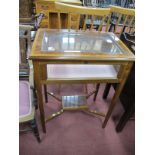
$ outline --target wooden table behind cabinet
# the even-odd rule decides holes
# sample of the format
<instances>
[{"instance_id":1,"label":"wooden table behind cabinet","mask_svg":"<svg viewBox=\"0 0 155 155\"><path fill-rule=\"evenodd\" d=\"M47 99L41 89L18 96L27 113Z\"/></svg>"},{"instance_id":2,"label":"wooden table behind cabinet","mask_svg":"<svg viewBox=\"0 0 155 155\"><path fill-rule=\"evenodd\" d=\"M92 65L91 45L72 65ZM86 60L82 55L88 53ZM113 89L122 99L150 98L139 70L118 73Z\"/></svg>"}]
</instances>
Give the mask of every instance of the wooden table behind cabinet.
<instances>
[{"instance_id":1,"label":"wooden table behind cabinet","mask_svg":"<svg viewBox=\"0 0 155 155\"><path fill-rule=\"evenodd\" d=\"M79 0L35 0L36 9L36 13L44 13L45 16L44 17L42 20L41 24L40 25L41 28L56 28L53 24L51 27L51 22L49 17L52 16L56 15L53 13L58 11L57 10L55 7L54 1L61 2L69 4L78 5L82 5L81 1ZM72 15L73 20L77 18L73 15ZM62 17L67 20L68 19L64 17L66 16Z\"/></svg>"}]
</instances>

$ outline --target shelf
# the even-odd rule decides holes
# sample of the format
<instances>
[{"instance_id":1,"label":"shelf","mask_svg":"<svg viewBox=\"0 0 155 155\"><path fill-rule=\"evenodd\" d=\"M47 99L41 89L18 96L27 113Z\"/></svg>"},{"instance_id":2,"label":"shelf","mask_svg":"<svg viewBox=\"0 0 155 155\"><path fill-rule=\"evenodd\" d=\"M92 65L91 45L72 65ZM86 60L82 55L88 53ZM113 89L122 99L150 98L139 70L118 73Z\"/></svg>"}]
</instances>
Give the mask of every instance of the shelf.
<instances>
[{"instance_id":1,"label":"shelf","mask_svg":"<svg viewBox=\"0 0 155 155\"><path fill-rule=\"evenodd\" d=\"M47 78L50 79L65 79L70 78L74 79L81 78L113 78L117 78L117 72L114 67L113 65L78 65L62 64L64 65L58 64L53 64L55 65L48 64L47 67Z\"/></svg>"},{"instance_id":2,"label":"shelf","mask_svg":"<svg viewBox=\"0 0 155 155\"><path fill-rule=\"evenodd\" d=\"M83 109L88 109L86 98L85 96L62 96L62 102L63 110L77 110L80 109L78 110Z\"/></svg>"}]
</instances>

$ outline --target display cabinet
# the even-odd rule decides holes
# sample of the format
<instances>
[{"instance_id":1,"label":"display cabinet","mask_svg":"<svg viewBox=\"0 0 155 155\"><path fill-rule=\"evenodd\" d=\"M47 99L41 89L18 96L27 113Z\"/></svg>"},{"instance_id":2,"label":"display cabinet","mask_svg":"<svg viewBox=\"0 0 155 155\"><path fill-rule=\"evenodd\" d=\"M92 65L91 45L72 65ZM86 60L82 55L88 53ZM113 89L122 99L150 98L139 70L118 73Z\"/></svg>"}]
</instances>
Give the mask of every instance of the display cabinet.
<instances>
[{"instance_id":1,"label":"display cabinet","mask_svg":"<svg viewBox=\"0 0 155 155\"><path fill-rule=\"evenodd\" d=\"M115 34L108 32L105 33L101 32L77 31L71 30L65 30L39 29L36 36L31 53L30 58L33 62L34 70L34 81L38 96L41 121L44 133L46 129L45 123L49 120L49 117L53 118L53 116L49 116L48 118L45 118L44 107L44 99L42 93L42 86L50 84L63 83L67 84L80 83L111 83L117 83L117 87L108 110L105 114L100 114L106 117L102 125L103 129L105 127L117 102L116 102L122 90L135 59L132 53ZM88 97L87 96L83 97L73 97L77 99L71 104L71 108L77 101L76 108L74 106L73 109L77 109L79 104L78 105L79 98L83 99L80 103L87 103L83 101ZM72 101L70 96L65 102L65 97L62 97L61 101L63 106L68 102ZM62 109L58 114L62 113L64 109ZM82 110L88 110L88 105L87 108Z\"/></svg>"}]
</instances>

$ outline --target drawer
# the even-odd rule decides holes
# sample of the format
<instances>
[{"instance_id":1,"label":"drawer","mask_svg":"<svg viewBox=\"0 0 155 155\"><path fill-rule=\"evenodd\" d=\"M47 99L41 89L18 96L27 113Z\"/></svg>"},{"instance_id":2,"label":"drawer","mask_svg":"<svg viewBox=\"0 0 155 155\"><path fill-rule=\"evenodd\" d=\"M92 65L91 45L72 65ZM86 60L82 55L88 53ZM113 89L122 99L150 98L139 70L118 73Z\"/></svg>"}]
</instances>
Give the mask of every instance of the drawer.
<instances>
[{"instance_id":1,"label":"drawer","mask_svg":"<svg viewBox=\"0 0 155 155\"><path fill-rule=\"evenodd\" d=\"M71 25L71 29L76 29L77 25L77 21L75 21L73 22L72 20Z\"/></svg>"},{"instance_id":2,"label":"drawer","mask_svg":"<svg viewBox=\"0 0 155 155\"><path fill-rule=\"evenodd\" d=\"M71 21L77 21L78 17L78 15L76 14L71 14Z\"/></svg>"},{"instance_id":3,"label":"drawer","mask_svg":"<svg viewBox=\"0 0 155 155\"><path fill-rule=\"evenodd\" d=\"M37 3L37 13L39 9L41 11L48 10L53 10L54 8L54 3Z\"/></svg>"},{"instance_id":4,"label":"drawer","mask_svg":"<svg viewBox=\"0 0 155 155\"><path fill-rule=\"evenodd\" d=\"M41 22L40 24L40 28L48 28L48 22Z\"/></svg>"}]
</instances>

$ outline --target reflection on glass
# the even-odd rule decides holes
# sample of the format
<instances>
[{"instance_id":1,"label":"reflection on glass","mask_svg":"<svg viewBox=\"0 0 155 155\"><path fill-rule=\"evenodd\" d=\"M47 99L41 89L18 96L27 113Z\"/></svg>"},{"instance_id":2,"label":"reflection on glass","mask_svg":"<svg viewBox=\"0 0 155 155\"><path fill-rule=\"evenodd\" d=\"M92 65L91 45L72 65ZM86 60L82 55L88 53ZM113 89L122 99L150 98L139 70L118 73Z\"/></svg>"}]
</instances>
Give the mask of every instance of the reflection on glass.
<instances>
[{"instance_id":1,"label":"reflection on glass","mask_svg":"<svg viewBox=\"0 0 155 155\"><path fill-rule=\"evenodd\" d=\"M117 54L121 54L123 53L120 48L115 41L117 39L107 33L100 34L98 33L84 33L66 32L45 32L43 37L41 51L52 52L83 52L102 53Z\"/></svg>"}]
</instances>

